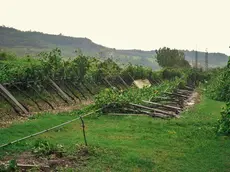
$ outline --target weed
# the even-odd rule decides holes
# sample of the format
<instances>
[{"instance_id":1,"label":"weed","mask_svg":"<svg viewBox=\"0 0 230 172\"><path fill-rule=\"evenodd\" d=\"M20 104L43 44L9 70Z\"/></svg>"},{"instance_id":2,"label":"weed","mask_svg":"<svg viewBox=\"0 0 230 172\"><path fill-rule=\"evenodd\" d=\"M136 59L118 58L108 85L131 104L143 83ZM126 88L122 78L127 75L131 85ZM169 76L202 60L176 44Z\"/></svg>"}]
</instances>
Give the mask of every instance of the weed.
<instances>
[{"instance_id":1,"label":"weed","mask_svg":"<svg viewBox=\"0 0 230 172\"><path fill-rule=\"evenodd\" d=\"M3 165L5 164L0 165L0 172L13 172L17 170L17 163L15 159L11 159L13 160L10 160L8 165Z\"/></svg>"},{"instance_id":2,"label":"weed","mask_svg":"<svg viewBox=\"0 0 230 172\"><path fill-rule=\"evenodd\" d=\"M61 144L55 145L47 141L43 140L37 140L35 143L33 150L32 148L32 153L36 155L38 157L46 156L50 156L50 155L54 154L58 157L62 157L64 152L64 148Z\"/></svg>"}]
</instances>

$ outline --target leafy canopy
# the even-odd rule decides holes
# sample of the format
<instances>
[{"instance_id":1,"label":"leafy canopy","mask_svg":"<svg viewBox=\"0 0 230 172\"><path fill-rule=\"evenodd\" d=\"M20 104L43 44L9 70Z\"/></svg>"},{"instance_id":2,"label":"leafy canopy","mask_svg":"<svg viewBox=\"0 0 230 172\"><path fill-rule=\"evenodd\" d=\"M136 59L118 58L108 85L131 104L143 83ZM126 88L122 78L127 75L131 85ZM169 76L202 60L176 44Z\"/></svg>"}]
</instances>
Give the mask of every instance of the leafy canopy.
<instances>
[{"instance_id":1,"label":"leafy canopy","mask_svg":"<svg viewBox=\"0 0 230 172\"><path fill-rule=\"evenodd\" d=\"M189 63L185 59L185 57L184 52L175 49L171 49L169 48L166 47L162 48L158 49L160 50L156 50L156 60L161 67L190 67Z\"/></svg>"}]
</instances>

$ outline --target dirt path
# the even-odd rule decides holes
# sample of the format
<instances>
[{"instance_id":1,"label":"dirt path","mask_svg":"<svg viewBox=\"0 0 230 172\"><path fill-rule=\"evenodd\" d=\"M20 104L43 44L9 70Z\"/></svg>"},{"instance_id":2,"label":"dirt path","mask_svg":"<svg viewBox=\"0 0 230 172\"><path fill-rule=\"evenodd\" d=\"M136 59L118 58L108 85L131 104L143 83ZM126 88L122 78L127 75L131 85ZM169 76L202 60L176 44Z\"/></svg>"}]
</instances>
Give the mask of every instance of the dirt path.
<instances>
[{"instance_id":1,"label":"dirt path","mask_svg":"<svg viewBox=\"0 0 230 172\"><path fill-rule=\"evenodd\" d=\"M184 103L185 107L186 108L190 108L194 106L196 104L200 102L200 94L196 91L195 90L187 100L186 99Z\"/></svg>"}]
</instances>

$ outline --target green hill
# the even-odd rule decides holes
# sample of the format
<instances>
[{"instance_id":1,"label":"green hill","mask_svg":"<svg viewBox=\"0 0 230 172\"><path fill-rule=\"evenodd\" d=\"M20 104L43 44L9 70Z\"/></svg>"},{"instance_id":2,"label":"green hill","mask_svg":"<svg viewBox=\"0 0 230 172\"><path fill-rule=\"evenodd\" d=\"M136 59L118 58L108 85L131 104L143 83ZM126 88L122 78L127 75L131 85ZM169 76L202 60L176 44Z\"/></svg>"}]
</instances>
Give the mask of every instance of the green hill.
<instances>
[{"instance_id":1,"label":"green hill","mask_svg":"<svg viewBox=\"0 0 230 172\"><path fill-rule=\"evenodd\" d=\"M76 55L74 51L79 48L84 54L97 56L101 58L105 58L109 57L114 59L115 61L126 64L130 62L130 63L143 65L151 67L154 69L160 68L154 59L155 51L129 50L118 50L100 45L93 42L87 38L77 38L60 35L56 35L46 34L40 32L28 31L24 32L16 29L2 26L0 26L0 49L3 51L10 51L14 52L19 55L34 54L40 53L42 51L48 51L54 48L59 47L62 51L63 55L67 57L73 57ZM218 66L224 66L227 62L228 58L225 54L217 53L209 53L209 66L215 67ZM195 51L185 51L186 58L191 64L195 57ZM204 65L204 52L198 52L198 62L202 65Z\"/></svg>"}]
</instances>

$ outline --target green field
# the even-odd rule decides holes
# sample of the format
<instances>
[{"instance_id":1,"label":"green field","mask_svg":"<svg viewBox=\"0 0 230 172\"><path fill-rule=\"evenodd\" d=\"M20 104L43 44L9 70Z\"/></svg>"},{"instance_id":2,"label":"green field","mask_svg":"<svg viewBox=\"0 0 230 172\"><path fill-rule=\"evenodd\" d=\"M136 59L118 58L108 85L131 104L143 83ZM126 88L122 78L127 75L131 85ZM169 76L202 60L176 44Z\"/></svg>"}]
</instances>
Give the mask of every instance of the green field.
<instances>
[{"instance_id":1,"label":"green field","mask_svg":"<svg viewBox=\"0 0 230 172\"><path fill-rule=\"evenodd\" d=\"M196 172L199 171L203 172L210 171L230 171L230 138L222 136L216 136L215 129L216 122L220 116L220 111L224 103L211 100L202 95L200 103L181 114L181 118L177 119L165 120L142 116L110 116L106 115L100 116L95 115L85 118L87 139L89 146L89 156L85 162L87 164L78 166L78 171L176 171L192 171ZM52 131L0 150L1 158L8 152L16 155L23 151L30 151L37 139L41 139L46 140L54 144L63 144L69 155L77 149L77 144L84 144L80 121L76 121L58 130ZM15 124L8 128L0 129L0 133L1 137L0 144L6 143L10 141L39 131L61 123L76 117L75 111L71 113L62 113L57 115L49 114L43 114L35 117L23 123Z\"/></svg>"}]
</instances>

